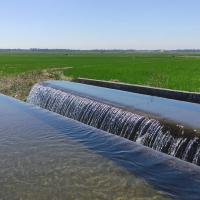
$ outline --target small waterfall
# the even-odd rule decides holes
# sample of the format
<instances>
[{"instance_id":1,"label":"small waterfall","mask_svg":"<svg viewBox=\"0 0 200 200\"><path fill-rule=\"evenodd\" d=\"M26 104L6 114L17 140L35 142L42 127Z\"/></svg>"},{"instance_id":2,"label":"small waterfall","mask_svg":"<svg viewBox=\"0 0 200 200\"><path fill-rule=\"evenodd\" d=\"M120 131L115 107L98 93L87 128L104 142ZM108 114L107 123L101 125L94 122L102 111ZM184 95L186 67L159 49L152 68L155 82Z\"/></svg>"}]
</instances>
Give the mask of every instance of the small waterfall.
<instances>
[{"instance_id":1,"label":"small waterfall","mask_svg":"<svg viewBox=\"0 0 200 200\"><path fill-rule=\"evenodd\" d=\"M48 110L79 121L83 123L108 132L136 142L149 147L153 149L167 154L198 165L200 165L200 139L196 135L194 130L188 130L189 132L181 126L169 124L137 114L112 106L82 97L76 95L52 88L50 86L39 83L33 87L28 97L27 102Z\"/></svg>"}]
</instances>

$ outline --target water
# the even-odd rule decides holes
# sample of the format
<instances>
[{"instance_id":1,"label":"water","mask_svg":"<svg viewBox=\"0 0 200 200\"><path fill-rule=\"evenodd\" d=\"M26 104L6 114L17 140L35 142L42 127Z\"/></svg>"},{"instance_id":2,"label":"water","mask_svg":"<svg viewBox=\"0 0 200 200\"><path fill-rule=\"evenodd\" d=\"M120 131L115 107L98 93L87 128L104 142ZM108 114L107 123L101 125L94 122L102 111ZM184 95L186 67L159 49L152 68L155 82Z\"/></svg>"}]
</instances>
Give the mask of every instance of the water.
<instances>
[{"instance_id":1,"label":"water","mask_svg":"<svg viewBox=\"0 0 200 200\"><path fill-rule=\"evenodd\" d=\"M125 139L91 127L73 120L8 97L0 94L0 141L1 145L0 152L0 198L5 200L12 199L42 199L106 199L134 199L138 200L145 199L151 200L152 199L163 200L167 199L198 200L200 195L200 170L198 166L188 163L152 150L146 147L137 144Z\"/></svg>"},{"instance_id":2,"label":"water","mask_svg":"<svg viewBox=\"0 0 200 200\"><path fill-rule=\"evenodd\" d=\"M87 98L77 95L77 83L64 82L67 89L75 84L75 93L72 90L68 91L63 87L58 88L59 82L52 86L53 82L41 83L34 86L28 98L28 102L39 106L46 109L76 120L110 133L135 141L140 144L147 146L153 149L170 155L195 164L200 165L200 144L199 134L196 129L188 128L172 123L167 122L162 119L158 120L143 115L130 112L124 109L113 106L106 102L104 103L94 100L88 98L88 86L86 85L78 84L82 90L85 85L85 91ZM186 110L193 106L198 106L195 104L189 105L191 104L185 103L188 105ZM94 95L98 94L98 87L90 86L96 89ZM100 94L104 96L108 93L107 89L104 95L102 90ZM110 90L113 95L116 91ZM107 99L111 98L109 95ZM90 96L92 93L90 90Z\"/></svg>"},{"instance_id":3,"label":"water","mask_svg":"<svg viewBox=\"0 0 200 200\"><path fill-rule=\"evenodd\" d=\"M4 96L0 96L0 115L1 119L0 124L0 140L1 144L0 153L0 198L7 200L8 199L42 199L114 199L120 198L127 199L139 199L143 198L154 199L170 199L163 196L161 191L154 190L145 180L136 177L122 167L107 158L95 153L95 149L101 151L98 147L93 146L93 150L82 144L80 140L72 138L72 134L93 134L95 130L69 120L61 118L55 115L36 108L27 106L22 103ZM55 118L57 124L51 125Z\"/></svg>"},{"instance_id":4,"label":"water","mask_svg":"<svg viewBox=\"0 0 200 200\"><path fill-rule=\"evenodd\" d=\"M144 114L154 115L171 121L178 124L185 126L189 126L194 127L200 131L200 104L186 102L169 99L146 95L122 91L118 90L99 87L77 83L64 81L47 81L42 84L47 85L59 90L60 90L77 95L83 97L104 103L134 112L138 112Z\"/></svg>"}]
</instances>

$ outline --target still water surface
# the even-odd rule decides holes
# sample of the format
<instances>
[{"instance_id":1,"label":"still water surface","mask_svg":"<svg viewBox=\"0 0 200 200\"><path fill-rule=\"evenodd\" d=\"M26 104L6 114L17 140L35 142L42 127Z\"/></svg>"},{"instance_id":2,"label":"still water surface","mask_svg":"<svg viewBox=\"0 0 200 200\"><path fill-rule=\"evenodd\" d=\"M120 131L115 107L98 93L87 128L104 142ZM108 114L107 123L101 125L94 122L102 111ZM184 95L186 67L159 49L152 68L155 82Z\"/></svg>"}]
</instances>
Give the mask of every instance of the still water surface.
<instances>
[{"instance_id":1,"label":"still water surface","mask_svg":"<svg viewBox=\"0 0 200 200\"><path fill-rule=\"evenodd\" d=\"M175 199L199 199L200 195L200 172L199 167L162 154L119 137L96 129L59 115L24 103L0 94L0 199L10 200L17 199L60 199L124 199L145 200L158 199L156 200Z\"/></svg>"}]
</instances>

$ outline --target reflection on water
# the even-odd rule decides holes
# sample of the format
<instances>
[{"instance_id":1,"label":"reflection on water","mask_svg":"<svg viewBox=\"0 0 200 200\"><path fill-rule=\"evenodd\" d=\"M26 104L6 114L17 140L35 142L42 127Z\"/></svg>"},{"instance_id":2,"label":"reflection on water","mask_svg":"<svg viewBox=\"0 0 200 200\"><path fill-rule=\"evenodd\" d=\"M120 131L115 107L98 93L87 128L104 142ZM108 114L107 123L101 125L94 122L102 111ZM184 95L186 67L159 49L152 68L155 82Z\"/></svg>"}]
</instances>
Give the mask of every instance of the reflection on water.
<instances>
[{"instance_id":1,"label":"reflection on water","mask_svg":"<svg viewBox=\"0 0 200 200\"><path fill-rule=\"evenodd\" d=\"M139 200L164 199L170 199L162 192L156 190L141 178L137 178L125 169L109 159L99 154L96 154L94 150L89 149L79 141L74 139L69 135L78 134L87 134L91 127L83 128L81 124L77 122L75 128L70 126L70 120L66 121L65 129L57 129L41 120L50 117L51 119L58 118L57 121L64 118L55 114L29 106L15 100L11 100L7 97L0 95L0 152L0 198L7 200L20 199L60 199L129 199ZM29 114L33 110L40 115L40 119ZM115 155L119 152L113 152ZM91 133L96 130L92 129Z\"/></svg>"},{"instance_id":2,"label":"reflection on water","mask_svg":"<svg viewBox=\"0 0 200 200\"><path fill-rule=\"evenodd\" d=\"M153 97L149 95L145 95L123 91L114 89L110 89L102 87L98 87L84 84L77 83L64 81L47 81L42 83L45 85L49 85L53 88L57 88L76 95L81 96L98 101L104 103L108 104L109 103L113 106L129 110L134 112L136 111L142 111L146 113L158 116L161 118L166 119L179 124L200 130L200 125L199 121L200 115L200 104L186 102L175 100L158 97Z\"/></svg>"}]
</instances>

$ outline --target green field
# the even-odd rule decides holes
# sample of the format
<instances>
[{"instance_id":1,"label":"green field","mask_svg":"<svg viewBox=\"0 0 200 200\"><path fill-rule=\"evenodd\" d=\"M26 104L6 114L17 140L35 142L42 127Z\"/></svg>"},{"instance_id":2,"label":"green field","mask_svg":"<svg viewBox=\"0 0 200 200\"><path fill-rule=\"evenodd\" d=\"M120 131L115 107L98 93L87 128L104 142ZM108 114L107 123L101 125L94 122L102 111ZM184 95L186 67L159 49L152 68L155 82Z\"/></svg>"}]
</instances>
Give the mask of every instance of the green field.
<instances>
[{"instance_id":1,"label":"green field","mask_svg":"<svg viewBox=\"0 0 200 200\"><path fill-rule=\"evenodd\" d=\"M178 90L183 90L187 91L200 92L200 53L104 53L62 53L42 53L20 52L0 52L0 74L7 76L22 73L22 72L52 68L71 67L73 68L63 71L66 76L75 78L79 77L103 80L116 80L127 83L145 85L160 87Z\"/></svg>"}]
</instances>

